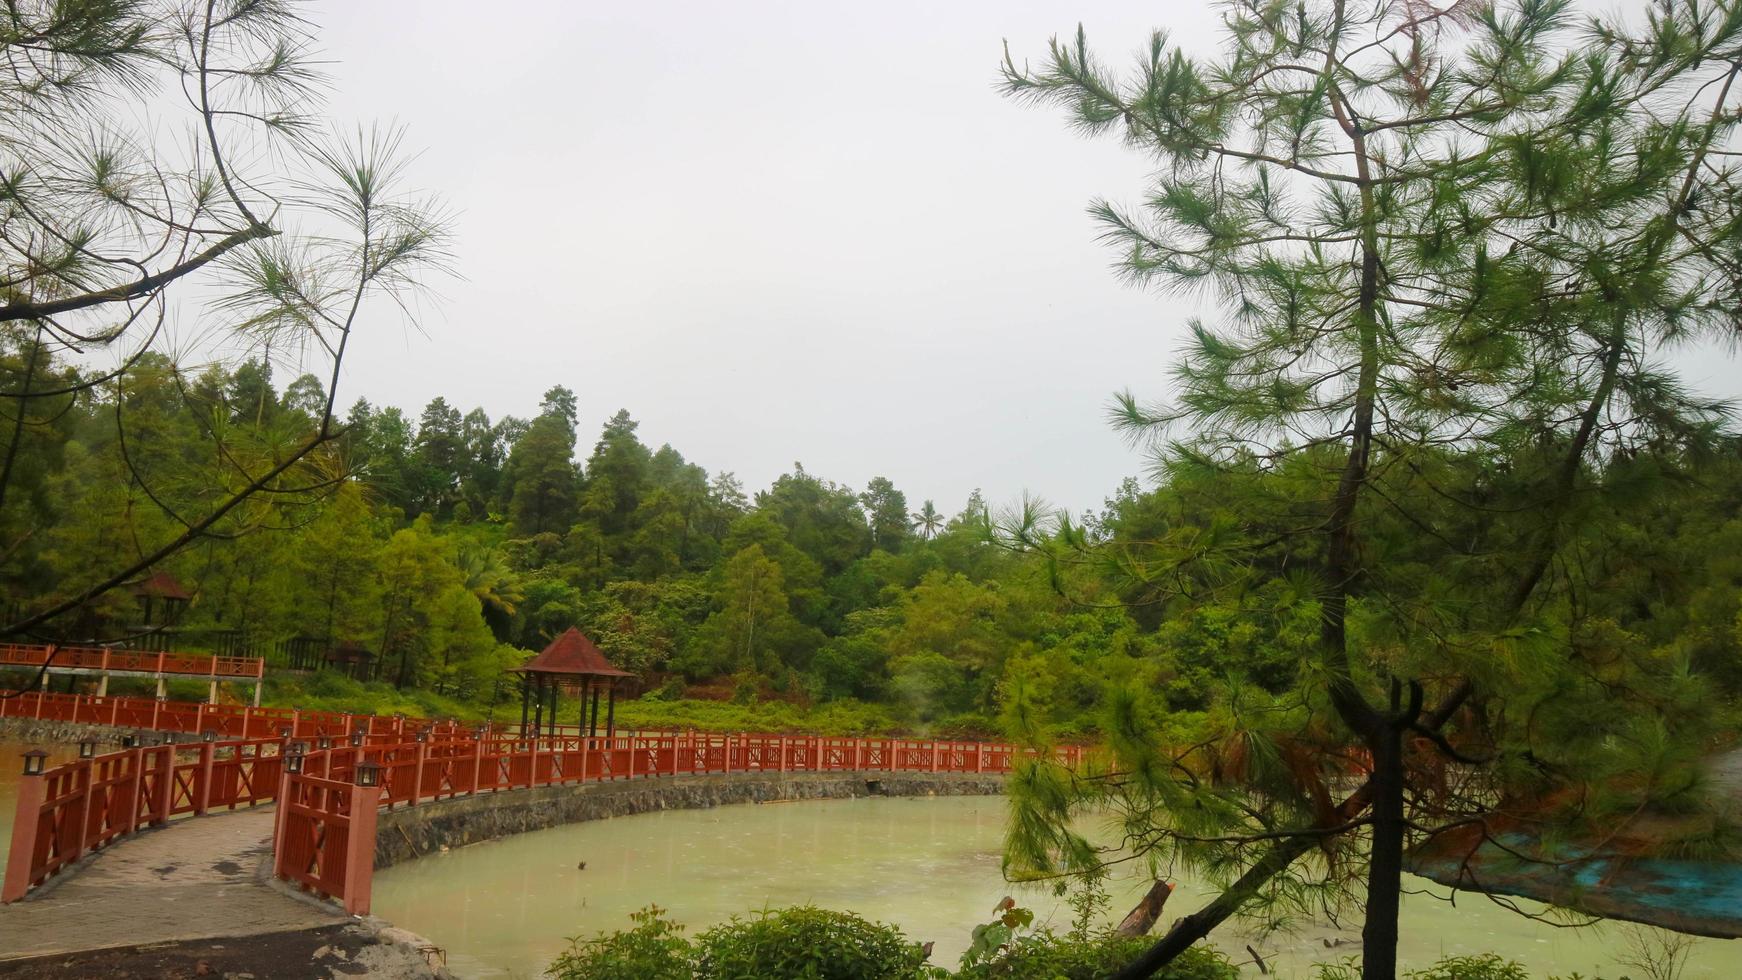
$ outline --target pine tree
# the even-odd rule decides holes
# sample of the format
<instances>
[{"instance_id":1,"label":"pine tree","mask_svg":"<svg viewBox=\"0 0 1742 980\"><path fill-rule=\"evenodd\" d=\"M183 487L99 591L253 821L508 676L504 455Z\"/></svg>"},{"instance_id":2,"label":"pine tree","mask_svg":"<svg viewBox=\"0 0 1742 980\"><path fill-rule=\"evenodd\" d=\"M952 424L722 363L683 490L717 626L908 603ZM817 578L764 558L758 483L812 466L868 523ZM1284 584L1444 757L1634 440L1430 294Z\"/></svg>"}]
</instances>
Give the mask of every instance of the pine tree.
<instances>
[{"instance_id":1,"label":"pine tree","mask_svg":"<svg viewBox=\"0 0 1742 980\"><path fill-rule=\"evenodd\" d=\"M1674 0L1656 6L1643 30L1602 19L1577 26L1564 2L1364 4L1332 0L1295 5L1234 3L1220 58L1192 58L1156 33L1129 75L1107 69L1078 35L1053 45L1040 69L1004 65L1009 94L1065 107L1085 132L1114 132L1155 160L1159 174L1140 207L1092 206L1130 281L1168 291L1202 290L1219 300L1214 316L1194 323L1165 405L1119 396L1114 423L1155 450L1159 474L1218 493L1217 524L1176 529L1113 560L1151 603L1242 589L1284 569L1304 583L1318 614L1304 707L1245 708L1219 762L1137 738L1136 701L1123 701L1114 750L1130 781L1103 783L1092 806L1116 797L1154 830L1156 847L1227 875L1228 893L1181 923L1125 975L1146 975L1254 896L1300 894L1272 880L1314 847L1365 868L1364 977L1393 977L1400 879L1408 846L1456 827L1478 827L1478 843L1502 824L1495 800L1543 800L1596 774L1578 761L1663 705L1582 680L1577 646L1555 639L1555 607L1582 585L1555 564L1590 501L1618 491L1609 462L1647 452L1673 467L1705 452L1724 416L1721 406L1692 396L1654 358L1663 349L1734 331L1742 287L1734 174L1724 147L1735 124L1742 9ZM1012 856L1036 871L1084 855L1078 838L1056 822L1052 833L1013 837ZM1366 784L1339 803L1330 798L1339 753L1370 760ZM1483 792L1450 795L1434 780L1452 766L1482 773ZM1578 705L1584 728L1524 724L1527 712ZM1029 776L1028 812L1068 819ZM1196 767L1245 776L1222 786L1176 780ZM1693 718L1658 716L1684 747L1698 734ZM1089 539L1069 523L1047 546L1083 549ZM1040 544L1026 516L1007 528L1018 541ZM1639 683L1669 683L1638 663Z\"/></svg>"}]
</instances>

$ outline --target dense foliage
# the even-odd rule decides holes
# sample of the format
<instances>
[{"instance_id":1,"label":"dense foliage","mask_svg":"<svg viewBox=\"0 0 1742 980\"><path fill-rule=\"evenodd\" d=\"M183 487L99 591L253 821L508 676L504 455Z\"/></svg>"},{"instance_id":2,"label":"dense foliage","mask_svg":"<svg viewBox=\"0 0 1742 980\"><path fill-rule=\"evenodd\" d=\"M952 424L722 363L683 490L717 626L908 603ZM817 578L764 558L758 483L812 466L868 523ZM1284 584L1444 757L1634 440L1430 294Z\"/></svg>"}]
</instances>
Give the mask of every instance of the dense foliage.
<instances>
[{"instance_id":1,"label":"dense foliage","mask_svg":"<svg viewBox=\"0 0 1742 980\"><path fill-rule=\"evenodd\" d=\"M1142 946L1144 940L1074 933L1063 937L1044 932L1024 936L996 954L956 972L928 963L929 951L890 926L869 922L853 914L800 906L739 917L707 930L692 941L682 938L682 929L655 906L631 915L633 928L572 940L569 949L547 971L558 980L610 980L633 977L643 980L686 980L691 977L715 980L783 980L805 978L896 980L957 977L987 980L1006 978L1046 978L1060 980L1092 980L1105 976ZM1165 980L1236 980L1239 971L1217 952L1199 948L1158 974Z\"/></svg>"},{"instance_id":2,"label":"dense foliage","mask_svg":"<svg viewBox=\"0 0 1742 980\"><path fill-rule=\"evenodd\" d=\"M1484 871L1468 858L1503 848L1555 866L1577 857L1733 853L1734 837L1705 788L1702 758L1729 727L1736 661L1733 579L1716 587L1725 608L1694 612L1690 592L1664 603L1639 590L1676 525L1677 502L1737 493L1732 406L1691 391L1665 353L1733 342L1742 323L1742 181L1733 161L1742 59L1742 10L1736 4L1665 0L1638 14L1579 15L1561 0L1430 3L1239 1L1226 5L1218 51L1184 51L1158 30L1125 69L1106 64L1078 30L1031 65L1007 58L1003 83L1010 96L1059 107L1082 132L1114 134L1153 163L1151 183L1133 206L1092 205L1131 282L1207 298L1172 368L1165 400L1117 396L1113 423L1151 452L1161 490L1109 546L1091 530L1021 517L1006 532L1061 568L1093 563L1168 645L1185 676L1146 676L1106 697L1109 756L1091 773L1038 764L1017 777L1009 860L1019 874L1095 873L1133 848L1161 868L1185 863L1228 886L1218 899L1180 920L1126 975L1147 975L1239 909L1273 912L1359 899L1364 913L1362 977L1393 980L1402 874L1411 855L1438 854L1475 885ZM1115 813L1124 847L1099 849L1074 830L1082 813ZM1054 701L1049 692L1012 690L1011 716ZM1677 567L1703 579L1729 563L1694 559Z\"/></svg>"}]
</instances>

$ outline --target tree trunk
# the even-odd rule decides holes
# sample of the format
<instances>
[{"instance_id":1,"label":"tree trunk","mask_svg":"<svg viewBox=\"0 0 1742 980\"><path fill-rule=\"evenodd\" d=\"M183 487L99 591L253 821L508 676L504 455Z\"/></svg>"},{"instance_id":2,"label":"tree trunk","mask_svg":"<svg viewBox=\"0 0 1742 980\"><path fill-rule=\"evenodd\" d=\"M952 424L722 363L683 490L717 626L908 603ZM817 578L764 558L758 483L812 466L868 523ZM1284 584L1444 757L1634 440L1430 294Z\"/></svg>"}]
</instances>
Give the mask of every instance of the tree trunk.
<instances>
[{"instance_id":1,"label":"tree trunk","mask_svg":"<svg viewBox=\"0 0 1742 980\"><path fill-rule=\"evenodd\" d=\"M1373 755L1372 794L1372 838L1367 883L1366 916L1363 928L1362 980L1391 980L1395 976L1405 830L1404 774L1401 733L1396 725L1388 723L1369 744Z\"/></svg>"},{"instance_id":2,"label":"tree trunk","mask_svg":"<svg viewBox=\"0 0 1742 980\"><path fill-rule=\"evenodd\" d=\"M1321 835L1307 834L1281 840L1272 846L1244 873L1217 897L1201 908L1177 921L1160 941L1114 976L1116 980L1140 980L1151 976L1231 917L1273 877L1326 839ZM1346 823L1356 818L1370 804L1373 785L1370 779L1339 804L1335 812L1335 820Z\"/></svg>"},{"instance_id":3,"label":"tree trunk","mask_svg":"<svg viewBox=\"0 0 1742 980\"><path fill-rule=\"evenodd\" d=\"M1171 883L1164 881L1157 881L1126 917L1121 922L1114 932L1118 935L1134 937L1147 935L1154 926L1174 888Z\"/></svg>"}]
</instances>

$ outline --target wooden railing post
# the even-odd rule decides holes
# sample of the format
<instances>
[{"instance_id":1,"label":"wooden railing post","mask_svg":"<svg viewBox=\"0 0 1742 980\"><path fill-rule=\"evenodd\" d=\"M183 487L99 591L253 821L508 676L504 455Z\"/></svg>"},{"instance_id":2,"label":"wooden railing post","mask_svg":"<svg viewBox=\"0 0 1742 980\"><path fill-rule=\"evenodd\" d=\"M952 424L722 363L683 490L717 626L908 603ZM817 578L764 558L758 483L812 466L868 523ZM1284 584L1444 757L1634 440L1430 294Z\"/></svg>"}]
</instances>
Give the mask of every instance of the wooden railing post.
<instances>
[{"instance_id":1,"label":"wooden railing post","mask_svg":"<svg viewBox=\"0 0 1742 980\"><path fill-rule=\"evenodd\" d=\"M194 814L201 817L208 812L211 795L215 746L213 742L201 741L199 748L199 757L197 773L197 782L194 788Z\"/></svg>"},{"instance_id":2,"label":"wooden railing post","mask_svg":"<svg viewBox=\"0 0 1742 980\"><path fill-rule=\"evenodd\" d=\"M0 887L0 903L10 903L23 898L30 886L34 850L47 791L47 777L42 774L23 776L18 784L14 823L12 828L9 853L11 857L7 864L4 880Z\"/></svg>"},{"instance_id":3,"label":"wooden railing post","mask_svg":"<svg viewBox=\"0 0 1742 980\"><path fill-rule=\"evenodd\" d=\"M381 789L377 786L354 786L347 831L346 864L342 903L346 913L364 917L370 913L373 865Z\"/></svg>"},{"instance_id":4,"label":"wooden railing post","mask_svg":"<svg viewBox=\"0 0 1742 980\"><path fill-rule=\"evenodd\" d=\"M157 782L154 786L150 813L151 823L155 825L167 822L170 815L170 802L174 783L175 751L173 746L165 745L156 750L158 757L162 760Z\"/></svg>"},{"instance_id":5,"label":"wooden railing post","mask_svg":"<svg viewBox=\"0 0 1742 980\"><path fill-rule=\"evenodd\" d=\"M427 740L416 741L414 774L411 794L408 803L413 806L417 804L422 795L423 776L427 759L428 745Z\"/></svg>"},{"instance_id":6,"label":"wooden railing post","mask_svg":"<svg viewBox=\"0 0 1742 980\"><path fill-rule=\"evenodd\" d=\"M144 749L136 747L128 752L129 775L126 792L126 813L124 834L131 834L138 826L139 799L143 777Z\"/></svg>"}]
</instances>

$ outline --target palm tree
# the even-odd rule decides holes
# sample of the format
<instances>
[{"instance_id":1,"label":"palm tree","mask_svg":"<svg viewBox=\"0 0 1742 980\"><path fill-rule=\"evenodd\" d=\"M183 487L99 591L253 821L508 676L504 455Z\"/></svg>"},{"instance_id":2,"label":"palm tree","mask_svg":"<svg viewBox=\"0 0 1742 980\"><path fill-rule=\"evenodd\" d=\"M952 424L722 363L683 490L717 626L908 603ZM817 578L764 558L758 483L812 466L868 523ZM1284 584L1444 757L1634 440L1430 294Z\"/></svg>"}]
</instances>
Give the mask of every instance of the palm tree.
<instances>
[{"instance_id":1,"label":"palm tree","mask_svg":"<svg viewBox=\"0 0 1742 980\"><path fill-rule=\"evenodd\" d=\"M466 587L479 601L486 619L494 625L513 616L517 606L524 598L517 576L504 564L498 551L490 546L477 542L462 542L456 552L455 563L465 580Z\"/></svg>"},{"instance_id":2,"label":"palm tree","mask_svg":"<svg viewBox=\"0 0 1742 980\"><path fill-rule=\"evenodd\" d=\"M943 528L945 521L944 516L935 508L933 500L924 500L921 510L910 515L914 522L912 525L924 539L929 540L937 536Z\"/></svg>"}]
</instances>

